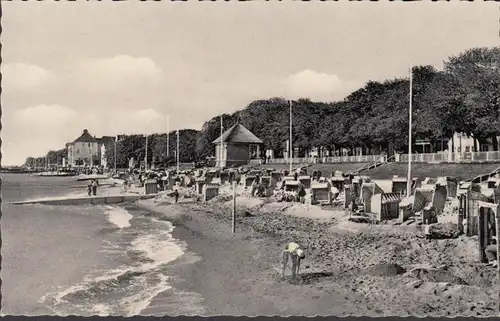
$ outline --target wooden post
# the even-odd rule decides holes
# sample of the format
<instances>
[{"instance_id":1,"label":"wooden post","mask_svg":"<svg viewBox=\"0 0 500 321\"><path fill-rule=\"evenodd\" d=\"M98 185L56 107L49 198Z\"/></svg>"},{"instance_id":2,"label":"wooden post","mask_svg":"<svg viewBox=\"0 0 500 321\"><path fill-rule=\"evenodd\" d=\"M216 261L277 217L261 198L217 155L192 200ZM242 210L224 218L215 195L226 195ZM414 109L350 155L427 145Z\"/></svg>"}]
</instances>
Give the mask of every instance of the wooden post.
<instances>
[{"instance_id":1,"label":"wooden post","mask_svg":"<svg viewBox=\"0 0 500 321\"><path fill-rule=\"evenodd\" d=\"M497 292L498 292L498 313L500 316L500 265L498 264L500 261L500 243L498 240L498 238L500 234L500 216L499 218L500 206L498 205L497 204L497 208L494 214L495 214L495 219L497 243L497 287L499 288Z\"/></svg>"},{"instance_id":2,"label":"wooden post","mask_svg":"<svg viewBox=\"0 0 500 321\"><path fill-rule=\"evenodd\" d=\"M233 192L233 196L232 213L232 233L235 233L236 217L236 181L233 181L232 184Z\"/></svg>"},{"instance_id":3,"label":"wooden post","mask_svg":"<svg viewBox=\"0 0 500 321\"><path fill-rule=\"evenodd\" d=\"M465 195L463 194L459 196L460 206L459 205L458 222L458 229L461 234L465 233L466 235L467 231L464 231L463 224L465 208Z\"/></svg>"},{"instance_id":4,"label":"wooden post","mask_svg":"<svg viewBox=\"0 0 500 321\"><path fill-rule=\"evenodd\" d=\"M485 245L486 247L485 241L487 241L487 236L488 232L485 228L485 222L487 223L486 217L485 217L484 213L487 212L484 207L479 207L478 220L478 245L479 255L478 260L482 263L486 263L487 259L484 250L485 252Z\"/></svg>"}]
</instances>

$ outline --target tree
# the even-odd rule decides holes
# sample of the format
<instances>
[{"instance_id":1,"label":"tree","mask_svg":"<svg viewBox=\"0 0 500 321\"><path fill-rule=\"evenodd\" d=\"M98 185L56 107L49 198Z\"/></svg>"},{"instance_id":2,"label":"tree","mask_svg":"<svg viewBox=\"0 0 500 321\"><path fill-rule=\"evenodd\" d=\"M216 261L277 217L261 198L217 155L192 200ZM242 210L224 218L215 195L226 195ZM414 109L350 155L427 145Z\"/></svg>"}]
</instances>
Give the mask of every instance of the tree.
<instances>
[{"instance_id":1,"label":"tree","mask_svg":"<svg viewBox=\"0 0 500 321\"><path fill-rule=\"evenodd\" d=\"M456 56L452 56L445 64L445 70L452 78L457 88L461 95L461 106L466 112L461 116L467 118L468 131L481 143L485 143L488 138L492 139L494 150L498 150L498 145L497 136L500 135L500 47L493 48L472 48Z\"/></svg>"},{"instance_id":2,"label":"tree","mask_svg":"<svg viewBox=\"0 0 500 321\"><path fill-rule=\"evenodd\" d=\"M491 139L494 149L498 150L497 137L500 133L500 47L490 48L473 48L448 59L442 72L429 65L415 66L412 70L412 100L413 104L412 119L412 139L428 139L434 147L443 137L452 138L455 131L473 135L481 144ZM351 149L362 147L365 153L377 154L383 150L391 154L395 150L406 150L408 146L409 97L410 93L409 77L376 81L370 81L350 94L343 101L329 102L316 102L303 98L293 101L293 145L298 148L302 157L313 147L324 147L330 151L342 148ZM203 124L201 131L180 130L181 149L180 154L181 163L214 156L214 140L220 136L220 117L222 116L225 131L239 121L265 143L262 150L273 149L276 156L282 156L289 136L289 101L278 97L253 101L243 109L233 113L214 117ZM148 160L163 164L175 164L176 133L170 132L170 158L166 153L166 134L149 135ZM117 143L119 166L127 166L129 157L144 160L144 136L132 135ZM113 153L109 150L108 159ZM48 158L53 158L53 151Z\"/></svg>"}]
</instances>

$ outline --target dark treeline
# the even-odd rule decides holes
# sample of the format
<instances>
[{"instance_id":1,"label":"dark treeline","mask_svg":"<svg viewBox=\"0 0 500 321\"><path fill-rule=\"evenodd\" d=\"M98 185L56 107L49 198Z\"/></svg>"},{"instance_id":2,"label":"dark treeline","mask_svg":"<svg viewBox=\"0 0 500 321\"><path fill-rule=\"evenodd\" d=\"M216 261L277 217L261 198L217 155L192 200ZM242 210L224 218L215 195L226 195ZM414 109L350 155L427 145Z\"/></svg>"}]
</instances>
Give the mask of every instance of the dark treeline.
<instances>
[{"instance_id":1,"label":"dark treeline","mask_svg":"<svg viewBox=\"0 0 500 321\"><path fill-rule=\"evenodd\" d=\"M491 140L494 150L498 150L498 143L496 138L500 133L500 47L493 48L474 48L444 61L444 71L438 71L432 66L415 66L412 70L413 110L412 139L428 139L433 149L440 147L442 138L451 139L454 132L461 132L475 137L482 144ZM364 148L364 154L377 154L384 150L391 155L394 151L406 151L408 147L408 126L410 86L409 77L390 79L382 82L370 81L340 102L313 102L308 99L301 99L293 102L293 145L299 149L299 156L303 156L308 149L321 146L331 151L341 148L352 150L357 147ZM231 127L239 116L241 123L263 140L266 148L273 149L277 157L283 154L289 134L289 102L280 98L254 101L246 108L231 115L223 115L225 128ZM198 156L202 157L213 154L213 147L210 143L220 134L219 115L204 124L198 142Z\"/></svg>"},{"instance_id":2,"label":"dark treeline","mask_svg":"<svg viewBox=\"0 0 500 321\"><path fill-rule=\"evenodd\" d=\"M177 132L170 132L168 136L169 146L169 155L167 155L167 134L165 133L148 135L148 163L153 163L159 166L176 164L177 140ZM141 135L128 135L121 139L117 143L117 168L127 168L129 159L133 157L137 161L142 161L145 159L146 147L145 149L146 141L145 136ZM196 145L199 133L197 130L189 129L179 130L179 158L180 162L195 162L197 158L196 155ZM114 163L114 149L106 151L106 157L108 166L113 167Z\"/></svg>"},{"instance_id":3,"label":"dark treeline","mask_svg":"<svg viewBox=\"0 0 500 321\"><path fill-rule=\"evenodd\" d=\"M49 164L62 164L64 158L68 159L67 158L67 150L68 149L64 148L56 151L52 150L48 152L45 156L41 157L27 157L25 161L25 166L34 167L41 167L45 166L47 161L48 161Z\"/></svg>"},{"instance_id":4,"label":"dark treeline","mask_svg":"<svg viewBox=\"0 0 500 321\"><path fill-rule=\"evenodd\" d=\"M429 140L433 149L438 149L444 139L450 139L456 131L475 137L481 145L490 141L494 150L498 150L497 138L500 134L500 47L488 48L474 48L444 60L444 70L440 71L429 65L412 67L413 115L412 138ZM362 148L365 154L378 154L384 150L390 155L395 151L406 151L408 147L408 117L410 90L409 77L390 79L382 82L370 81L340 102L314 102L305 98L293 102L293 143L301 156L314 147L321 147L330 150ZM289 134L289 102L282 98L253 101L244 109L231 114L223 114L224 130L235 124L239 117L241 123L264 141L264 149L273 149L277 158L283 155ZM181 130L180 162L188 162L201 160L214 155L213 141L220 135L220 115L204 123L201 131L191 130ZM170 158L166 154L166 134L150 135L147 158L160 163L175 162L173 151L176 147L176 132L170 134ZM117 144L117 162L120 167L126 166L130 157L143 160L145 139L139 136L128 136ZM113 164L113 151L107 151L108 164ZM57 151L58 155L63 155L65 151ZM474 150L479 151L479 146L475 146Z\"/></svg>"}]
</instances>

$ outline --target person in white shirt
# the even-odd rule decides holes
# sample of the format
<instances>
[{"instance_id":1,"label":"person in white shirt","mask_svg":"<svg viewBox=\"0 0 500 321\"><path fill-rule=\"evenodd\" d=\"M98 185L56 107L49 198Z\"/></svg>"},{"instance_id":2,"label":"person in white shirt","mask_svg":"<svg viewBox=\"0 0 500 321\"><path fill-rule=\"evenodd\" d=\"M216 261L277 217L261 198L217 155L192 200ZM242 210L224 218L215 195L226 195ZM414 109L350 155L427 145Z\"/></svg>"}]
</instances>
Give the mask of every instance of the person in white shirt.
<instances>
[{"instance_id":1,"label":"person in white shirt","mask_svg":"<svg viewBox=\"0 0 500 321\"><path fill-rule=\"evenodd\" d=\"M285 272L289 257L292 262L292 277L294 280L298 276L300 267L300 261L305 258L304 252L297 243L290 242L282 253L283 260L282 277L285 278Z\"/></svg>"}]
</instances>

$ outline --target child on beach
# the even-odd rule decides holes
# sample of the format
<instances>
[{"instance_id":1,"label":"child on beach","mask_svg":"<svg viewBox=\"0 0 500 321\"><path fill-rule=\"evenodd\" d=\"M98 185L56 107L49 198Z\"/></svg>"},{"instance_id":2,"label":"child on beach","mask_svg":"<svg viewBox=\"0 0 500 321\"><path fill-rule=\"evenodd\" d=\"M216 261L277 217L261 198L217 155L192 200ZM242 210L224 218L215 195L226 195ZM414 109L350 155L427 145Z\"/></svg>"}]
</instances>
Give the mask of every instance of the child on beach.
<instances>
[{"instance_id":1,"label":"child on beach","mask_svg":"<svg viewBox=\"0 0 500 321\"><path fill-rule=\"evenodd\" d=\"M124 185L123 184L124 190L124 192L127 192L128 190L128 186L129 182L128 182L127 178L125 178L123 183Z\"/></svg>"}]
</instances>

